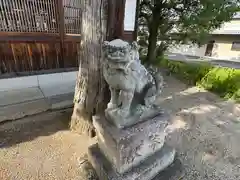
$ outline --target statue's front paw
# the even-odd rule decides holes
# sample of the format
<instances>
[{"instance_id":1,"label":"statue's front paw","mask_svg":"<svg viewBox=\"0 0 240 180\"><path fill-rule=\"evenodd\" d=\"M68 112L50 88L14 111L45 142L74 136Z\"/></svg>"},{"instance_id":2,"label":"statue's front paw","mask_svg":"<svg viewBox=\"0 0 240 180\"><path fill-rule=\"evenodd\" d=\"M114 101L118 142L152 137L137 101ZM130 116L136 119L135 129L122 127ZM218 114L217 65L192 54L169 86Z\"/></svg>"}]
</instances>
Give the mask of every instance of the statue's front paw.
<instances>
[{"instance_id":1,"label":"statue's front paw","mask_svg":"<svg viewBox=\"0 0 240 180\"><path fill-rule=\"evenodd\" d=\"M121 109L119 109L117 113L119 115L117 116L123 117L127 117L129 114L129 110Z\"/></svg>"},{"instance_id":2,"label":"statue's front paw","mask_svg":"<svg viewBox=\"0 0 240 180\"><path fill-rule=\"evenodd\" d=\"M153 97L148 97L144 99L145 105L145 106L149 107L153 105L156 100L156 96L151 96Z\"/></svg>"},{"instance_id":3,"label":"statue's front paw","mask_svg":"<svg viewBox=\"0 0 240 180\"><path fill-rule=\"evenodd\" d=\"M108 110L117 108L117 105L112 103L108 103L107 108Z\"/></svg>"}]
</instances>

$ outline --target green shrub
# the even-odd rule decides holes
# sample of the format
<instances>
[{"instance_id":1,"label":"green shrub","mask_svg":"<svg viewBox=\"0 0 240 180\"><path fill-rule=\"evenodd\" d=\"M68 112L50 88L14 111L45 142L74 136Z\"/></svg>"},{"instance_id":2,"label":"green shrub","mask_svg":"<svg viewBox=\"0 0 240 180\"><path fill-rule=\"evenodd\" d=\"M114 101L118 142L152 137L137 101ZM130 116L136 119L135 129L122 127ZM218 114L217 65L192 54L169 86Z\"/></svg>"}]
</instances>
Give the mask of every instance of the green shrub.
<instances>
[{"instance_id":1,"label":"green shrub","mask_svg":"<svg viewBox=\"0 0 240 180\"><path fill-rule=\"evenodd\" d=\"M178 78L184 81L189 84L194 85L192 84L197 85L202 87L208 90L216 93L223 97L228 98L232 98L238 101L240 101L240 70L236 69L221 67L214 67L208 63L188 63L176 61L170 61L166 59L162 59L164 60L161 60L159 65L162 67L167 69Z\"/></svg>"},{"instance_id":2,"label":"green shrub","mask_svg":"<svg viewBox=\"0 0 240 180\"><path fill-rule=\"evenodd\" d=\"M206 63L198 64L200 63L187 63L176 61L169 61L165 59L163 60L161 60L159 65L164 68L167 68L170 72L174 74L180 79L187 82L189 84L195 84L201 80L209 71L213 67Z\"/></svg>"}]
</instances>

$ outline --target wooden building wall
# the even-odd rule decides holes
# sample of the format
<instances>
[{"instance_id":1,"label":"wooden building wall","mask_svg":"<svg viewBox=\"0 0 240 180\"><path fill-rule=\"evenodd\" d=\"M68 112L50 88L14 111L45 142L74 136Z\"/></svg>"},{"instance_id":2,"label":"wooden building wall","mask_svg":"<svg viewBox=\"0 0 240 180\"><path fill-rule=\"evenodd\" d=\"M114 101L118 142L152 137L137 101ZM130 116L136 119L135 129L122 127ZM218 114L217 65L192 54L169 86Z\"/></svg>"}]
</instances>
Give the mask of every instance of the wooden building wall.
<instances>
[{"instance_id":1,"label":"wooden building wall","mask_svg":"<svg viewBox=\"0 0 240 180\"><path fill-rule=\"evenodd\" d=\"M0 42L0 74L19 72L48 70L51 69L66 68L77 67L79 62L78 55L80 47L79 48L80 44L76 42L64 42L64 53L62 58L60 42Z\"/></svg>"},{"instance_id":2,"label":"wooden building wall","mask_svg":"<svg viewBox=\"0 0 240 180\"><path fill-rule=\"evenodd\" d=\"M123 35L123 39L130 42L134 41L134 31L124 31Z\"/></svg>"},{"instance_id":3,"label":"wooden building wall","mask_svg":"<svg viewBox=\"0 0 240 180\"><path fill-rule=\"evenodd\" d=\"M45 70L61 68L78 67L80 46L81 10L81 0L2 0L0 2L0 75L8 73Z\"/></svg>"}]
</instances>

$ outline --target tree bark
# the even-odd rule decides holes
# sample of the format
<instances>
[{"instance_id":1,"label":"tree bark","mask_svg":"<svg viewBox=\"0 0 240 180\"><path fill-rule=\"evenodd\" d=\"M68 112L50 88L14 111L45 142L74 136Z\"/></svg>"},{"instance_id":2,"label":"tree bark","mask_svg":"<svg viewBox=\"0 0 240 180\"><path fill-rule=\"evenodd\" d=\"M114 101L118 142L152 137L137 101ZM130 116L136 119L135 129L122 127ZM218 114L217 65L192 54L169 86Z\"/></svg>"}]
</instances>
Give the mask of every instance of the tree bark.
<instances>
[{"instance_id":1,"label":"tree bark","mask_svg":"<svg viewBox=\"0 0 240 180\"><path fill-rule=\"evenodd\" d=\"M80 134L85 134L91 137L94 136L94 130L92 124L92 116L97 113L102 112L106 107L108 100L105 96L105 92L107 91L107 86L104 80L102 73L102 48L101 46L103 41L106 37L106 32L107 22L105 16L106 12L104 11L106 6L106 0L84 0L83 3L82 15L81 38L81 46L80 61L79 70L76 83L74 99L74 108L70 124L70 129Z\"/></svg>"},{"instance_id":2,"label":"tree bark","mask_svg":"<svg viewBox=\"0 0 240 180\"><path fill-rule=\"evenodd\" d=\"M147 64L151 64L155 61L156 55L157 38L158 32L158 28L159 26L157 22L159 20L155 21L154 19L155 19L154 17L151 21L151 23L149 25L149 29L148 46L148 51L146 61Z\"/></svg>"},{"instance_id":3,"label":"tree bark","mask_svg":"<svg viewBox=\"0 0 240 180\"><path fill-rule=\"evenodd\" d=\"M161 23L163 19L163 18L160 13L161 11L161 7L162 3L159 1L154 1L154 4L152 12L152 17L149 19L148 24L149 33L148 42L148 51L146 61L147 64L154 64L156 61L156 50L157 44L158 30Z\"/></svg>"},{"instance_id":4,"label":"tree bark","mask_svg":"<svg viewBox=\"0 0 240 180\"><path fill-rule=\"evenodd\" d=\"M120 39L123 35L124 14L125 4L125 0L84 0L83 2L81 34L82 39L81 44L80 62L78 75L76 83L75 93L74 100L75 103L70 125L70 129L78 133L87 135L91 137L95 135L94 129L92 123L92 116L96 114L102 114L106 108L106 106L110 99L108 87L103 77L102 68L102 44L104 39L110 40L114 39L117 35ZM113 13L107 13L107 9L111 10L113 4L114 4L114 11L109 11ZM114 17L115 19L109 21L109 16ZM107 14L108 17L104 16ZM111 2L111 4L107 3ZM110 30L110 32L106 32Z\"/></svg>"}]
</instances>

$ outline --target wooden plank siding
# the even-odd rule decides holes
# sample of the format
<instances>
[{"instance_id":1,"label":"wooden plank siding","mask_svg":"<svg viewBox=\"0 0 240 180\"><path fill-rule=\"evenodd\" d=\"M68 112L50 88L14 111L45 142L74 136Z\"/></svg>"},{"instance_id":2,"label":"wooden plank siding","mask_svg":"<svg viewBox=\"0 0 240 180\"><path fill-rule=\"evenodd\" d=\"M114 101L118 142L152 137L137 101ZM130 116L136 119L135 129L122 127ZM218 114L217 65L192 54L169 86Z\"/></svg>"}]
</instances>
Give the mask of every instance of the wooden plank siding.
<instances>
[{"instance_id":1,"label":"wooden plank siding","mask_svg":"<svg viewBox=\"0 0 240 180\"><path fill-rule=\"evenodd\" d=\"M2 0L0 2L0 75L4 75L9 73L39 71L53 69L78 67L79 62L80 44L81 38L80 34L81 24L81 0Z\"/></svg>"},{"instance_id":2,"label":"wooden plank siding","mask_svg":"<svg viewBox=\"0 0 240 180\"><path fill-rule=\"evenodd\" d=\"M0 42L0 57L1 55L0 64L0 74L19 72L30 71L37 71L44 70L61 68L60 63L61 57L61 53L60 42L26 42L28 43L20 42ZM78 67L79 61L79 57L78 55L80 47L80 43L66 42L64 44L64 57L62 58L64 61L64 68Z\"/></svg>"}]
</instances>

